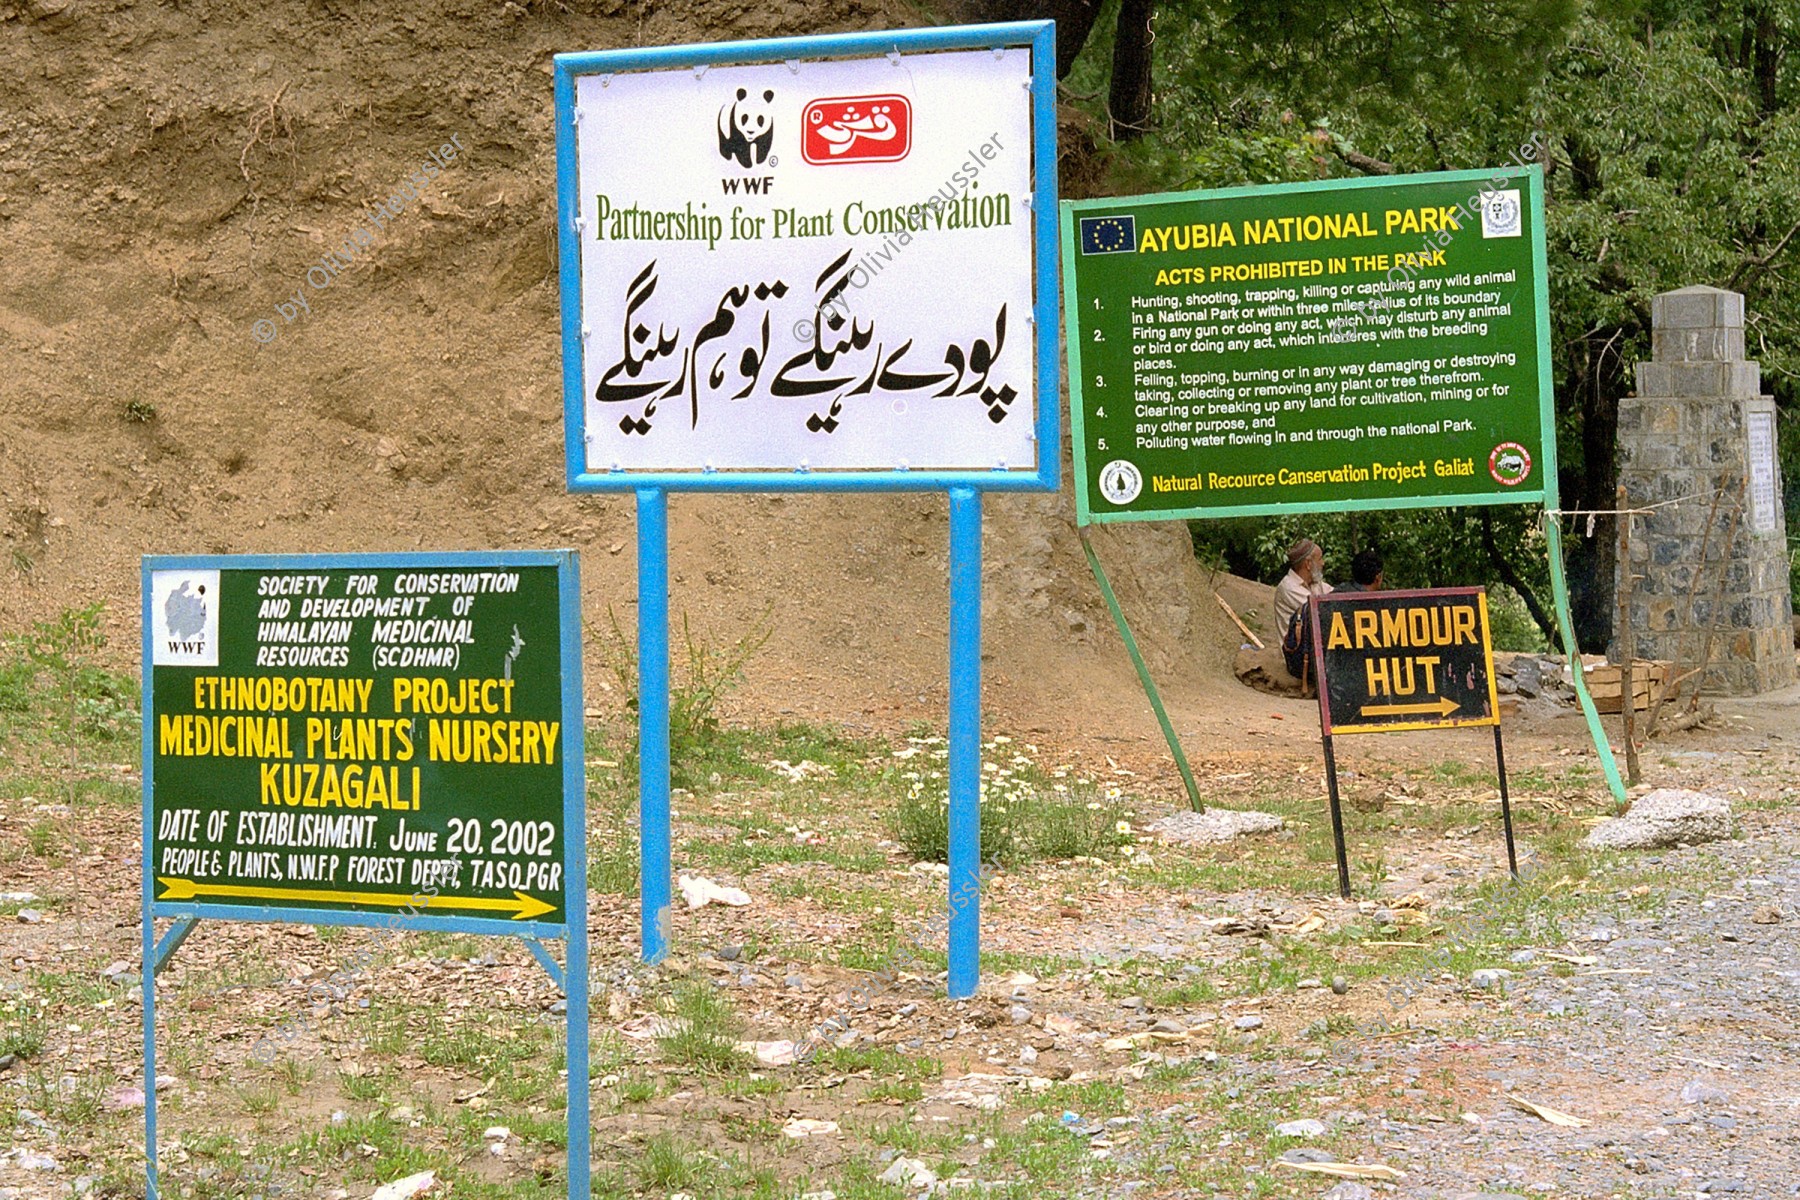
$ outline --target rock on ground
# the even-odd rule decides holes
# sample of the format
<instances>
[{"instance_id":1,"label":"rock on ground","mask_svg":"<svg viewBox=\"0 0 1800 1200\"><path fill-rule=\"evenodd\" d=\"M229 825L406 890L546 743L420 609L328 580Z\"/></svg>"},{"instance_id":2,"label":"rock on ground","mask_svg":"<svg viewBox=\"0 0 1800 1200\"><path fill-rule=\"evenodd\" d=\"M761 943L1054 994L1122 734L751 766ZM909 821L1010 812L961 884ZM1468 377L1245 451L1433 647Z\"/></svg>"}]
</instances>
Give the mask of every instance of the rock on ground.
<instances>
[{"instance_id":1,"label":"rock on ground","mask_svg":"<svg viewBox=\"0 0 1800 1200\"><path fill-rule=\"evenodd\" d=\"M897 1158L878 1178L878 1182L908 1189L931 1189L937 1182L937 1176L923 1161L902 1156Z\"/></svg>"},{"instance_id":2,"label":"rock on ground","mask_svg":"<svg viewBox=\"0 0 1800 1200\"><path fill-rule=\"evenodd\" d=\"M410 1200L432 1189L436 1183L436 1170L427 1170L389 1183L376 1190L370 1200Z\"/></svg>"},{"instance_id":3,"label":"rock on ground","mask_svg":"<svg viewBox=\"0 0 1800 1200\"><path fill-rule=\"evenodd\" d=\"M1240 811L1212 808L1201 813L1181 812L1159 819L1149 824L1148 829L1167 841L1189 844L1205 844L1227 842L1244 835L1276 832L1284 827L1283 819L1273 814L1255 811Z\"/></svg>"},{"instance_id":4,"label":"rock on ground","mask_svg":"<svg viewBox=\"0 0 1800 1200\"><path fill-rule=\"evenodd\" d=\"M1329 1129L1324 1123L1314 1119L1307 1118L1278 1124L1275 1131L1280 1135L1286 1137L1304 1137L1308 1138L1325 1136Z\"/></svg>"},{"instance_id":5,"label":"rock on ground","mask_svg":"<svg viewBox=\"0 0 1800 1200\"><path fill-rule=\"evenodd\" d=\"M1652 849L1722 840L1732 836L1734 822L1727 799L1706 793L1674 788L1652 790L1639 798L1623 816L1604 821L1592 830L1584 842L1588 847L1603 849Z\"/></svg>"}]
</instances>

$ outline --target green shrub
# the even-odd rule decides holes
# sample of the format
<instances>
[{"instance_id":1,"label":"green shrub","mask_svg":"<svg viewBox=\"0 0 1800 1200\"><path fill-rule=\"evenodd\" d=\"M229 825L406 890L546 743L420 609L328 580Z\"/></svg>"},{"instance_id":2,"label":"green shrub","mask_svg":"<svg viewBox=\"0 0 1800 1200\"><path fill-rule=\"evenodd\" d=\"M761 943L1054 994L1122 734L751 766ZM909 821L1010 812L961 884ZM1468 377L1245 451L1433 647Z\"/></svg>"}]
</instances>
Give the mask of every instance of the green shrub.
<instances>
[{"instance_id":1,"label":"green shrub","mask_svg":"<svg viewBox=\"0 0 1800 1200\"><path fill-rule=\"evenodd\" d=\"M1106 855L1131 842L1131 834L1121 827L1128 815L1121 792L1059 770L1046 775L1027 754L1020 753L1003 736L985 744L980 796L982 861L1007 863ZM896 782L906 786L889 819L893 835L916 859L947 862L948 836L947 748L941 737L909 737L909 746L896 755L909 765L898 771Z\"/></svg>"},{"instance_id":2,"label":"green shrub","mask_svg":"<svg viewBox=\"0 0 1800 1200\"><path fill-rule=\"evenodd\" d=\"M0 645L0 712L25 712L30 708L35 671L15 640Z\"/></svg>"},{"instance_id":3,"label":"green shrub","mask_svg":"<svg viewBox=\"0 0 1800 1200\"><path fill-rule=\"evenodd\" d=\"M1545 653L1552 648L1518 594L1504 585L1492 585L1488 590L1489 625L1493 648L1500 650Z\"/></svg>"},{"instance_id":4,"label":"green shrub","mask_svg":"<svg viewBox=\"0 0 1800 1200\"><path fill-rule=\"evenodd\" d=\"M722 650L694 638L685 612L681 618L682 662L671 662L669 733L671 779L674 786L692 788L717 766L735 766L735 745L723 733L716 711L719 701L742 682L749 662L773 634L772 607L739 640ZM641 677L635 640L623 631L612 608L608 607L609 632L592 640L599 646L605 666L617 682L626 710L634 716L639 712ZM637 742L629 742L630 755L620 766L628 775L636 771Z\"/></svg>"}]
</instances>

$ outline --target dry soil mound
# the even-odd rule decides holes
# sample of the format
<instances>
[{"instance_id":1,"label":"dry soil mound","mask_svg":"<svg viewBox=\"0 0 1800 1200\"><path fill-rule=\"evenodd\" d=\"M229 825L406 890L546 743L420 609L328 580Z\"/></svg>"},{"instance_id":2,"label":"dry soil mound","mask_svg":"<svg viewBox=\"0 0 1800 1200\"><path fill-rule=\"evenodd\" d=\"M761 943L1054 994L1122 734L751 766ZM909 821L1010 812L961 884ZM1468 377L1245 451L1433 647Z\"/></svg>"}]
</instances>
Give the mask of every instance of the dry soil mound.
<instances>
[{"instance_id":1,"label":"dry soil mound","mask_svg":"<svg viewBox=\"0 0 1800 1200\"><path fill-rule=\"evenodd\" d=\"M0 629L102 599L122 662L136 643L137 556L146 552L320 551L575 546L583 552L586 614L600 638L609 605L633 628L634 540L631 500L574 498L563 491L550 82L551 55L566 50L780 35L914 23L907 14L859 1L768 4L158 4L112 0L0 1ZM680 498L672 501L673 606L710 645L731 642L770 610L775 630L739 701L754 714L817 716L885 726L941 713L945 670L946 501L927 495L883 498ZM995 721L1030 730L1154 729L1079 551L1067 489L1055 496L987 502L987 665ZM1237 636L1207 594L1179 525L1102 532L1096 540L1160 676L1181 704L1227 693ZM310 311L260 345L252 328L302 287L308 269L431 150L454 137L467 151L384 232L363 261L309 298Z\"/></svg>"}]
</instances>

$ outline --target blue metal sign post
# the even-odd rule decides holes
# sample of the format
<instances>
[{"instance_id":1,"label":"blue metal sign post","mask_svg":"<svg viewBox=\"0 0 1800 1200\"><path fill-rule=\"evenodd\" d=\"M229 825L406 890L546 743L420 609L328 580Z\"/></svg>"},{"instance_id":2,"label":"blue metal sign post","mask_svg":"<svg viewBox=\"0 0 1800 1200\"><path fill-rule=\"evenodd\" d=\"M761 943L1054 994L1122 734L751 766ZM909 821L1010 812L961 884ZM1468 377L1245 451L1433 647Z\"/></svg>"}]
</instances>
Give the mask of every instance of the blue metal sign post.
<instances>
[{"instance_id":1,"label":"blue metal sign post","mask_svg":"<svg viewBox=\"0 0 1800 1200\"><path fill-rule=\"evenodd\" d=\"M637 490L638 525L640 850L642 958L647 963L659 962L667 955L672 899L672 826L670 796L670 687L667 492L653 487Z\"/></svg>"},{"instance_id":2,"label":"blue metal sign post","mask_svg":"<svg viewBox=\"0 0 1800 1200\"><path fill-rule=\"evenodd\" d=\"M143 798L142 987L147 1200L159 1196L156 1073L157 976L202 918L519 936L565 995L569 1195L590 1195L586 817L578 563L574 551L497 553L240 556L146 556L143 560ZM291 1030L260 1042L251 1061L270 1061ZM543 942L565 940L565 963L557 964ZM367 952L344 976L354 978L374 958ZM172 920L159 940L154 922Z\"/></svg>"},{"instance_id":3,"label":"blue metal sign post","mask_svg":"<svg viewBox=\"0 0 1800 1200\"><path fill-rule=\"evenodd\" d=\"M948 773L949 777L948 844L950 903L948 941L948 994L955 999L973 995L979 982L980 786L980 662L981 496L973 487L953 487L950 492L950 576Z\"/></svg>"},{"instance_id":4,"label":"blue metal sign post","mask_svg":"<svg viewBox=\"0 0 1800 1200\"><path fill-rule=\"evenodd\" d=\"M671 893L667 492L947 491L950 505L949 768L949 995L972 995L979 973L981 492L1056 490L1060 461L1054 25L1046 21L557 55L555 80L566 451L570 491L635 493L638 511L642 957L652 963L667 955ZM778 344L791 329L798 355Z\"/></svg>"}]
</instances>

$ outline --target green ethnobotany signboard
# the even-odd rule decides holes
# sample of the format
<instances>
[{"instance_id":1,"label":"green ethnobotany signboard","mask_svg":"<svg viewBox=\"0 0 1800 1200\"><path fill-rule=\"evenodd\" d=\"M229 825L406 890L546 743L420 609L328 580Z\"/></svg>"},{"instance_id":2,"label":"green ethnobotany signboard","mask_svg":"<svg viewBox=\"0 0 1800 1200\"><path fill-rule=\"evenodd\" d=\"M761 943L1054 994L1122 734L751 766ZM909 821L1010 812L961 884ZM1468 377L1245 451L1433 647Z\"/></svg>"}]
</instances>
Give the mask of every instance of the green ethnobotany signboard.
<instances>
[{"instance_id":1,"label":"green ethnobotany signboard","mask_svg":"<svg viewBox=\"0 0 1800 1200\"><path fill-rule=\"evenodd\" d=\"M146 870L156 908L271 920L270 909L450 919L458 924L489 921L565 924L570 796L579 815L581 759L578 659L567 599L575 594L573 554L146 559Z\"/></svg>"},{"instance_id":2,"label":"green ethnobotany signboard","mask_svg":"<svg viewBox=\"0 0 1800 1200\"><path fill-rule=\"evenodd\" d=\"M1078 514L1081 523L1341 509L1543 501L1546 472L1545 433L1552 425L1541 169L1516 166L1497 172L1464 172L1067 202L1062 217Z\"/></svg>"}]
</instances>

